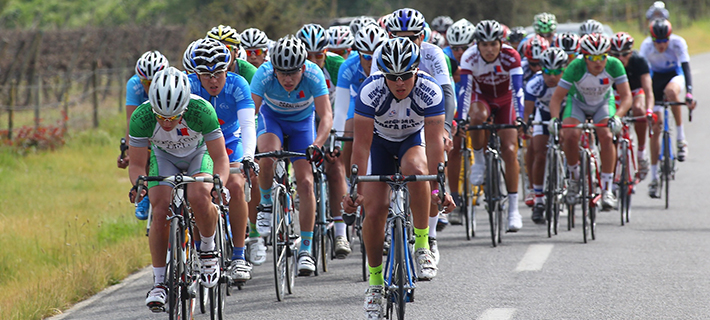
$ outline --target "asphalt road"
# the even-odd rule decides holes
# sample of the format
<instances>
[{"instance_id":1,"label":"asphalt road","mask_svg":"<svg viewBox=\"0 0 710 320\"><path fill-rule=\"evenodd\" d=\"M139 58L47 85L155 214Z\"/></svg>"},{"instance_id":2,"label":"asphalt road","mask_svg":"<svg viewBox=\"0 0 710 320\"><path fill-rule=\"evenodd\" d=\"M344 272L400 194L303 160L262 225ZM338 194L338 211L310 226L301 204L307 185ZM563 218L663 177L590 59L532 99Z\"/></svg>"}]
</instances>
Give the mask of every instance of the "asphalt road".
<instances>
[{"instance_id":1,"label":"asphalt road","mask_svg":"<svg viewBox=\"0 0 710 320\"><path fill-rule=\"evenodd\" d=\"M432 282L418 283L415 302L407 304L407 317L414 319L710 319L710 216L710 198L705 190L710 173L703 165L710 156L707 140L710 136L703 117L709 114L710 92L704 90L710 83L710 53L692 57L695 93L700 106L694 113L694 122L685 127L690 149L688 160L679 164L679 170L671 186L670 209L663 209L663 201L647 197L648 180L642 182L632 201L631 223L621 227L618 212L601 213L598 218L597 240L583 245L580 222L573 231L567 231L565 222L559 235L547 239L546 228L531 223L529 210L521 204L525 226L516 234L504 234L502 246L490 247L487 217L482 206L478 210L478 237L467 242L462 226L451 226L439 233L438 239L441 256L438 275ZM275 300L272 260L254 269L253 278L244 288L228 297L226 309L230 319L358 319L363 317L362 306L367 283L361 281L359 243L354 243L355 251L348 259L331 261L330 271L317 277L297 278L295 292L280 303ZM152 287L150 269L144 269L118 285L52 319L167 319L167 313L153 314L144 305L145 294ZM209 315L196 312L195 319L209 319Z\"/></svg>"}]
</instances>

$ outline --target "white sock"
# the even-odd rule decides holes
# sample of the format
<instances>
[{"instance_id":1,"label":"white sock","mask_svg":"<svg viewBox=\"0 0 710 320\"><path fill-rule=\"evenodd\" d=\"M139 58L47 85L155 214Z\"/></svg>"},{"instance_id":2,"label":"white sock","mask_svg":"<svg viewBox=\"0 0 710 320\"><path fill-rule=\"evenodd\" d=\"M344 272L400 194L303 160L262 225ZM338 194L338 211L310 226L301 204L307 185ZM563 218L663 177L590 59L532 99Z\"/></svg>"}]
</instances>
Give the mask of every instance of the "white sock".
<instances>
[{"instance_id":1,"label":"white sock","mask_svg":"<svg viewBox=\"0 0 710 320\"><path fill-rule=\"evenodd\" d=\"M201 245L200 250L204 252L211 251L213 251L215 247L215 242L214 240L216 232L212 234L212 235L208 237L204 236L200 233L201 241Z\"/></svg>"},{"instance_id":2,"label":"white sock","mask_svg":"<svg viewBox=\"0 0 710 320\"><path fill-rule=\"evenodd\" d=\"M613 182L613 178L614 174L612 173L601 173L602 191L612 190L611 187L611 186Z\"/></svg>"},{"instance_id":3,"label":"white sock","mask_svg":"<svg viewBox=\"0 0 710 320\"><path fill-rule=\"evenodd\" d=\"M637 159L642 160L640 159L645 159L646 157L646 150L644 149L638 149L638 155Z\"/></svg>"},{"instance_id":4,"label":"white sock","mask_svg":"<svg viewBox=\"0 0 710 320\"><path fill-rule=\"evenodd\" d=\"M434 238L434 240L437 236L437 232L436 228L438 220L438 216L434 216L436 217L429 217L429 238Z\"/></svg>"},{"instance_id":5,"label":"white sock","mask_svg":"<svg viewBox=\"0 0 710 320\"><path fill-rule=\"evenodd\" d=\"M335 229L335 235L336 237L341 236L346 236L346 231L347 225L343 222L342 217L342 216L338 217L333 217Z\"/></svg>"},{"instance_id":6,"label":"white sock","mask_svg":"<svg viewBox=\"0 0 710 320\"><path fill-rule=\"evenodd\" d=\"M478 165L485 165L485 153L483 147L482 149L474 150L473 151L475 164Z\"/></svg>"},{"instance_id":7,"label":"white sock","mask_svg":"<svg viewBox=\"0 0 710 320\"><path fill-rule=\"evenodd\" d=\"M165 282L165 276L166 268L165 266L163 267L153 267L154 282L154 286L155 285L161 284Z\"/></svg>"},{"instance_id":8,"label":"white sock","mask_svg":"<svg viewBox=\"0 0 710 320\"><path fill-rule=\"evenodd\" d=\"M518 194L517 192L515 193L509 193L508 196L508 201L509 211L508 209L509 214L514 212L518 212Z\"/></svg>"},{"instance_id":9,"label":"white sock","mask_svg":"<svg viewBox=\"0 0 710 320\"><path fill-rule=\"evenodd\" d=\"M676 126L677 134L677 139L678 141L682 141L685 140L684 128L682 124L680 126Z\"/></svg>"},{"instance_id":10,"label":"white sock","mask_svg":"<svg viewBox=\"0 0 710 320\"><path fill-rule=\"evenodd\" d=\"M580 171L579 164L574 164L576 165L568 165L568 169L570 172L571 177L574 181L575 180L579 179L579 175Z\"/></svg>"},{"instance_id":11,"label":"white sock","mask_svg":"<svg viewBox=\"0 0 710 320\"><path fill-rule=\"evenodd\" d=\"M652 164L651 167L651 176L652 180L657 180L658 178L658 164Z\"/></svg>"}]
</instances>

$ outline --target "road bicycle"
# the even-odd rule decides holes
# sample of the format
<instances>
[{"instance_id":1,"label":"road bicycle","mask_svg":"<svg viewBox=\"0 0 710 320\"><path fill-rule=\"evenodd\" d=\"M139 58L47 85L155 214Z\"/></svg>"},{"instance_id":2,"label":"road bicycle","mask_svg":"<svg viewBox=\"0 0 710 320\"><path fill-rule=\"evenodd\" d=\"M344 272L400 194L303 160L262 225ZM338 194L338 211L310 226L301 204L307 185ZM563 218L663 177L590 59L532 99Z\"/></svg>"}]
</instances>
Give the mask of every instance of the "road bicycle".
<instances>
[{"instance_id":1,"label":"road bicycle","mask_svg":"<svg viewBox=\"0 0 710 320\"><path fill-rule=\"evenodd\" d=\"M357 184L361 182L386 182L391 188L391 199L387 225L392 230L389 234L391 238L391 246L383 269L387 318L391 320L394 313L398 319L404 319L405 309L405 303L414 301L414 291L417 278L412 249L413 240L411 223L409 218L411 214L409 203L409 195L407 183L414 181L437 181L439 185L439 195L443 202L444 192L444 163L439 163L437 175L403 175L399 172L392 175L368 175L358 176L358 165L353 165L351 171L351 178L350 196L354 201L357 197Z\"/></svg>"},{"instance_id":2,"label":"road bicycle","mask_svg":"<svg viewBox=\"0 0 710 320\"><path fill-rule=\"evenodd\" d=\"M545 218L547 222L547 230L548 238L558 234L559 220L560 212L564 210L564 196L567 186L565 163L565 157L560 145L560 141L558 135L550 134L548 140L547 145L543 191L545 195ZM538 125L547 126L550 121L532 121L529 125ZM568 220L568 228L571 228L571 221Z\"/></svg>"},{"instance_id":3,"label":"road bicycle","mask_svg":"<svg viewBox=\"0 0 710 320\"><path fill-rule=\"evenodd\" d=\"M471 171L471 167L474 161L470 138L467 134L461 138L461 144L460 151L462 155L461 158L461 175L459 181L459 188L461 196L461 207L460 209L463 214L463 224L465 225L466 239L469 240L476 235L475 207L477 203L481 188L479 186L473 185L468 177ZM468 122L463 120L458 120L459 128L463 129L463 127L467 125Z\"/></svg>"},{"instance_id":4,"label":"road bicycle","mask_svg":"<svg viewBox=\"0 0 710 320\"><path fill-rule=\"evenodd\" d=\"M318 166L311 162L311 168L314 178L314 191L316 202L315 222L313 230L313 239L312 244L315 269L314 275L319 276L319 267L324 272L328 272L328 260L334 258L334 223L329 213L329 192L326 175L324 171L324 163Z\"/></svg>"},{"instance_id":5,"label":"road bicycle","mask_svg":"<svg viewBox=\"0 0 710 320\"><path fill-rule=\"evenodd\" d=\"M617 162L614 183L617 187L617 191L621 224L623 226L629 222L629 215L631 199L635 187L640 181L637 175L637 170L636 159L634 151L634 145L629 124L637 122L646 122L646 116L640 116L634 117L626 116L621 118L622 126L621 131L617 138Z\"/></svg>"},{"instance_id":6,"label":"road bicycle","mask_svg":"<svg viewBox=\"0 0 710 320\"><path fill-rule=\"evenodd\" d=\"M668 209L669 205L669 189L670 181L675 179L676 165L676 157L672 150L672 144L669 121L670 118L669 107L677 105L686 105L686 102L674 102L665 100L667 101L657 101L655 104L663 107L663 127L661 139L661 148L659 154L659 161L661 165L660 180L659 190L664 190L665 196L665 208ZM689 121L692 121L692 112L689 112ZM660 195L656 194L656 198L660 198Z\"/></svg>"}]
</instances>

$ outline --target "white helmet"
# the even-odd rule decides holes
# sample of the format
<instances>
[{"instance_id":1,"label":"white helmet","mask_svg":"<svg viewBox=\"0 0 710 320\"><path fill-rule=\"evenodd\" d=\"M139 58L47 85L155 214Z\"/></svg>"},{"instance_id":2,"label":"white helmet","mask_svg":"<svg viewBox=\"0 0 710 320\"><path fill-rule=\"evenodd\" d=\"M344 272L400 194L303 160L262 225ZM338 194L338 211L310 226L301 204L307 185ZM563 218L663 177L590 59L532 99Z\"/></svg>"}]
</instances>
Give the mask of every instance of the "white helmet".
<instances>
[{"instance_id":1,"label":"white helmet","mask_svg":"<svg viewBox=\"0 0 710 320\"><path fill-rule=\"evenodd\" d=\"M418 33L424 30L425 19L422 13L414 9L408 8L405 8L394 11L392 15L387 22L388 22L388 26L389 32L413 32Z\"/></svg>"},{"instance_id":2,"label":"white helmet","mask_svg":"<svg viewBox=\"0 0 710 320\"><path fill-rule=\"evenodd\" d=\"M261 49L267 48L268 42L268 38L266 34L262 31L258 29L254 28L250 28L243 31L241 35L241 43L244 48L263 48Z\"/></svg>"},{"instance_id":3,"label":"white helmet","mask_svg":"<svg viewBox=\"0 0 710 320\"><path fill-rule=\"evenodd\" d=\"M598 33L592 33L583 36L580 41L580 46L582 54L589 55L599 55L607 53L611 47L611 40L606 36L602 34Z\"/></svg>"},{"instance_id":4,"label":"white helmet","mask_svg":"<svg viewBox=\"0 0 710 320\"><path fill-rule=\"evenodd\" d=\"M445 47L446 45L446 40L444 36L440 33L434 30L433 29L430 38L428 42L433 44L441 48Z\"/></svg>"},{"instance_id":5,"label":"white helmet","mask_svg":"<svg viewBox=\"0 0 710 320\"><path fill-rule=\"evenodd\" d=\"M374 52L376 49L378 47L388 39L387 32L378 26L373 24L370 24L360 29L355 36L355 42L353 46L357 51L364 52Z\"/></svg>"},{"instance_id":6,"label":"white helmet","mask_svg":"<svg viewBox=\"0 0 710 320\"><path fill-rule=\"evenodd\" d=\"M192 67L196 73L203 72L214 72L228 69L231 57L231 53L228 47L216 39L206 38L200 40L195 44L191 54Z\"/></svg>"},{"instance_id":7,"label":"white helmet","mask_svg":"<svg viewBox=\"0 0 710 320\"><path fill-rule=\"evenodd\" d=\"M369 24L373 24L377 25L377 21L374 19L370 17L365 16L361 16L354 19L350 22L349 26L351 33L351 34L355 35L359 29Z\"/></svg>"},{"instance_id":8,"label":"white helmet","mask_svg":"<svg viewBox=\"0 0 710 320\"><path fill-rule=\"evenodd\" d=\"M417 68L420 62L420 48L416 45L408 38L404 37L405 38L396 38L390 39L384 42L380 51L380 55L376 57L379 70L386 74L401 74Z\"/></svg>"},{"instance_id":9,"label":"white helmet","mask_svg":"<svg viewBox=\"0 0 710 320\"><path fill-rule=\"evenodd\" d=\"M586 35L586 34L597 33L601 34L604 32L603 27L603 26L600 22L593 19L588 19L588 20L581 24L580 27L579 31L580 37Z\"/></svg>"},{"instance_id":10,"label":"white helmet","mask_svg":"<svg viewBox=\"0 0 710 320\"><path fill-rule=\"evenodd\" d=\"M152 80L155 73L169 66L169 63L166 57L158 51L148 51L143 54L137 61L135 68L135 72L141 79L148 80Z\"/></svg>"},{"instance_id":11,"label":"white helmet","mask_svg":"<svg viewBox=\"0 0 710 320\"><path fill-rule=\"evenodd\" d=\"M329 44L328 34L322 26L318 24L307 24L297 31L296 35L301 41L305 45L307 52L316 52L324 50Z\"/></svg>"},{"instance_id":12,"label":"white helmet","mask_svg":"<svg viewBox=\"0 0 710 320\"><path fill-rule=\"evenodd\" d=\"M308 54L307 53L305 45L297 38L291 35L288 35L280 39L275 43L270 55L270 61L275 69L287 71L294 70L303 66L306 60Z\"/></svg>"},{"instance_id":13,"label":"white helmet","mask_svg":"<svg viewBox=\"0 0 710 320\"><path fill-rule=\"evenodd\" d=\"M476 28L471 22L465 19L460 19L449 27L446 33L446 38L451 46L467 45L473 42Z\"/></svg>"},{"instance_id":14,"label":"white helmet","mask_svg":"<svg viewBox=\"0 0 710 320\"><path fill-rule=\"evenodd\" d=\"M499 22L492 20L484 20L479 22L476 26L475 33L475 38L479 41L487 42L491 41L500 40L502 41L503 35L503 30Z\"/></svg>"},{"instance_id":15,"label":"white helmet","mask_svg":"<svg viewBox=\"0 0 710 320\"><path fill-rule=\"evenodd\" d=\"M196 40L189 44L184 53L182 62L184 70L189 73L195 73L195 71L192 65L191 56L192 58L192 51L195 45L200 40Z\"/></svg>"},{"instance_id":16,"label":"white helmet","mask_svg":"<svg viewBox=\"0 0 710 320\"><path fill-rule=\"evenodd\" d=\"M187 74L184 73L173 67L169 67L156 73L150 86L148 96L153 112L164 117L172 117L180 114L185 111L190 100L190 83Z\"/></svg>"},{"instance_id":17,"label":"white helmet","mask_svg":"<svg viewBox=\"0 0 710 320\"><path fill-rule=\"evenodd\" d=\"M430 25L433 30L442 33L447 32L447 31L454 23L454 22L451 17L447 16L437 16L431 21Z\"/></svg>"},{"instance_id":18,"label":"white helmet","mask_svg":"<svg viewBox=\"0 0 710 320\"><path fill-rule=\"evenodd\" d=\"M548 69L552 70L559 69L566 67L568 62L568 56L562 48L556 47L550 47L544 51L541 55L540 60L542 67Z\"/></svg>"},{"instance_id":19,"label":"white helmet","mask_svg":"<svg viewBox=\"0 0 710 320\"><path fill-rule=\"evenodd\" d=\"M350 49L354 43L355 40L353 35L350 32L350 28L347 26L331 26L327 31L329 38L329 43L328 48L335 50Z\"/></svg>"}]
</instances>

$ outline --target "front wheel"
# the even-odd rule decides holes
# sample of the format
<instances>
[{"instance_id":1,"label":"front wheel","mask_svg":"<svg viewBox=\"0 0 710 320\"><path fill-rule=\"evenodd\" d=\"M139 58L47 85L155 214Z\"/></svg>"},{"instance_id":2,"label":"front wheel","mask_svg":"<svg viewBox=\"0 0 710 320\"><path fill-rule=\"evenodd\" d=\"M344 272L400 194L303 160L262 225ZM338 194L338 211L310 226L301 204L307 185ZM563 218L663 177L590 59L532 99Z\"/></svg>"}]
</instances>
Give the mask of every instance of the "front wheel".
<instances>
[{"instance_id":1,"label":"front wheel","mask_svg":"<svg viewBox=\"0 0 710 320\"><path fill-rule=\"evenodd\" d=\"M397 316L397 319L404 319L406 299L406 291L405 287L407 283L406 270L407 262L405 259L405 250L408 250L404 242L403 227L402 221L399 219L395 219L395 228L392 241L392 245L395 251L395 255L394 268L395 272L396 288L394 292L394 305Z\"/></svg>"},{"instance_id":2,"label":"front wheel","mask_svg":"<svg viewBox=\"0 0 710 320\"><path fill-rule=\"evenodd\" d=\"M287 264L285 243L288 242L283 238L289 236L286 232L286 224L284 212L283 192L281 188L276 187L274 193L273 213L271 239L272 240L275 287L276 295L278 301L282 301L286 285Z\"/></svg>"},{"instance_id":3,"label":"front wheel","mask_svg":"<svg viewBox=\"0 0 710 320\"><path fill-rule=\"evenodd\" d=\"M589 211L589 205L591 200L589 196L590 191L589 191L591 182L588 175L591 173L589 173L588 162L589 162L588 155L583 149L580 153L580 172L581 182L580 180L581 198L582 215L583 225L583 242L587 243L588 239L589 229L589 221L588 217Z\"/></svg>"}]
</instances>

